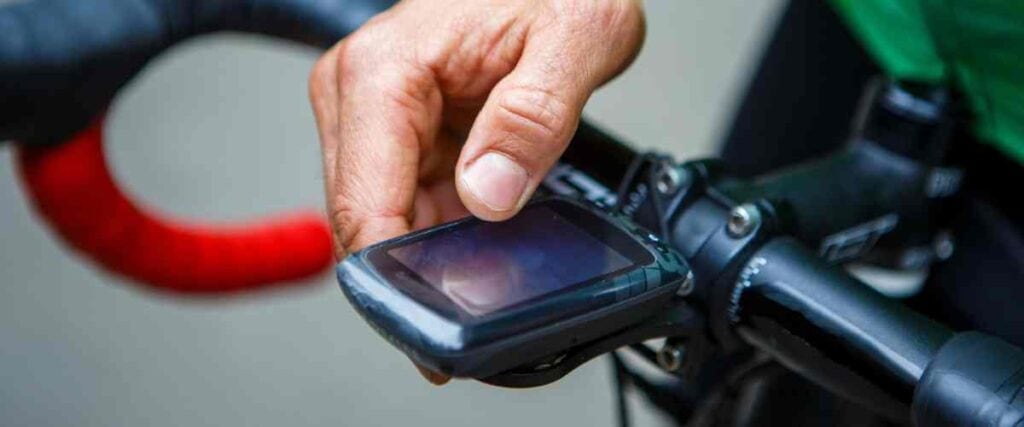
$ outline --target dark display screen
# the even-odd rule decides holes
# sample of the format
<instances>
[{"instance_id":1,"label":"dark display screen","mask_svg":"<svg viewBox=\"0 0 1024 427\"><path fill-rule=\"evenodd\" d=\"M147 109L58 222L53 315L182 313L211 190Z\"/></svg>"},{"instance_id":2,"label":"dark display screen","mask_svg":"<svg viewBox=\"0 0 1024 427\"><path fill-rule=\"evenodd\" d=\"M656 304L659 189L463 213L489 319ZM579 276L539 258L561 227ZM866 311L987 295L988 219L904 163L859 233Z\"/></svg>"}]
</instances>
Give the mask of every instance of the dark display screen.
<instances>
[{"instance_id":1,"label":"dark display screen","mask_svg":"<svg viewBox=\"0 0 1024 427\"><path fill-rule=\"evenodd\" d=\"M510 220L500 223L476 223L467 227L457 227L421 240L387 250L389 255L471 315L480 316L620 270L633 265L631 260L546 206L525 210Z\"/></svg>"}]
</instances>

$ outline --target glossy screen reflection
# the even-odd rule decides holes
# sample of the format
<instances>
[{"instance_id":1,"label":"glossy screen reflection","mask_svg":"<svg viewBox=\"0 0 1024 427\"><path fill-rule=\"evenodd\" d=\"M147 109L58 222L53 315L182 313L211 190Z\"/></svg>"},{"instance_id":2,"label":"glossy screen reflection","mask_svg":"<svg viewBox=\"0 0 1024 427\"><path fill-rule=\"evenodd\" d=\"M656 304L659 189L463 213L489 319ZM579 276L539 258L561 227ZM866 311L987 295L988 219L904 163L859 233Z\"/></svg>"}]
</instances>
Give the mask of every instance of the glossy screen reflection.
<instances>
[{"instance_id":1,"label":"glossy screen reflection","mask_svg":"<svg viewBox=\"0 0 1024 427\"><path fill-rule=\"evenodd\" d=\"M390 249L386 253L411 270L471 315L483 315L631 266L630 260L545 206L525 210L512 219L502 223L480 223L467 227L458 227L408 245Z\"/></svg>"}]
</instances>

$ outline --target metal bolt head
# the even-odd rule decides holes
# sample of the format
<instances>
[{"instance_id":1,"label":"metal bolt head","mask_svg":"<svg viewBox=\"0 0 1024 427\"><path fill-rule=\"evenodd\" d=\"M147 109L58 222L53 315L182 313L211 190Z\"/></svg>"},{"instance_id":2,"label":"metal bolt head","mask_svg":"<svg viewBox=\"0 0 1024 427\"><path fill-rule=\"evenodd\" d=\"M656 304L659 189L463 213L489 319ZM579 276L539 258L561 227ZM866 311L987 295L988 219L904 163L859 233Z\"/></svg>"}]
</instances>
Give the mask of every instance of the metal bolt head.
<instances>
[{"instance_id":1,"label":"metal bolt head","mask_svg":"<svg viewBox=\"0 0 1024 427\"><path fill-rule=\"evenodd\" d=\"M687 272L686 276L676 293L679 296L686 296L692 293L695 288L695 280L692 272Z\"/></svg>"},{"instance_id":2,"label":"metal bolt head","mask_svg":"<svg viewBox=\"0 0 1024 427\"><path fill-rule=\"evenodd\" d=\"M736 207L730 212L727 224L727 230L730 235L735 238L745 237L757 227L761 221L761 217L760 212L757 207L749 203L745 203Z\"/></svg>"},{"instance_id":3,"label":"metal bolt head","mask_svg":"<svg viewBox=\"0 0 1024 427\"><path fill-rule=\"evenodd\" d=\"M665 162L660 165L655 182L656 189L662 194L673 194L682 186L686 178L683 172L674 164L670 162Z\"/></svg>"},{"instance_id":4,"label":"metal bolt head","mask_svg":"<svg viewBox=\"0 0 1024 427\"><path fill-rule=\"evenodd\" d=\"M682 368L685 357L685 348L680 345L666 344L657 352L657 361L660 367L670 372L677 372Z\"/></svg>"},{"instance_id":5,"label":"metal bolt head","mask_svg":"<svg viewBox=\"0 0 1024 427\"><path fill-rule=\"evenodd\" d=\"M951 233L947 231L943 231L937 235L933 244L933 249L936 257L941 261L947 260L952 256L955 249L955 245L953 237Z\"/></svg>"}]
</instances>

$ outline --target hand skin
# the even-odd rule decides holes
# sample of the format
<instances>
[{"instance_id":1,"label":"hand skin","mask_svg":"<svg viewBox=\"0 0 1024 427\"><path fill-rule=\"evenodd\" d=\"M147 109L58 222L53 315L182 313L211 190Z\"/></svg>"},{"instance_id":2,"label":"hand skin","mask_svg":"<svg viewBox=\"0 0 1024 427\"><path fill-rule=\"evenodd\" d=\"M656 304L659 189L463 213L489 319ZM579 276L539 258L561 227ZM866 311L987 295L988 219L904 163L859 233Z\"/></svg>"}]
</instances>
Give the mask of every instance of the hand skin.
<instances>
[{"instance_id":1,"label":"hand skin","mask_svg":"<svg viewBox=\"0 0 1024 427\"><path fill-rule=\"evenodd\" d=\"M594 90L626 68L639 52L644 36L644 20L640 0L403 0L330 49L316 64L310 75L309 90L323 152L326 198L338 259L367 245L471 214L488 221L506 220L518 212L567 146L576 129L583 106ZM437 385L448 379L420 368L426 378Z\"/></svg>"}]
</instances>

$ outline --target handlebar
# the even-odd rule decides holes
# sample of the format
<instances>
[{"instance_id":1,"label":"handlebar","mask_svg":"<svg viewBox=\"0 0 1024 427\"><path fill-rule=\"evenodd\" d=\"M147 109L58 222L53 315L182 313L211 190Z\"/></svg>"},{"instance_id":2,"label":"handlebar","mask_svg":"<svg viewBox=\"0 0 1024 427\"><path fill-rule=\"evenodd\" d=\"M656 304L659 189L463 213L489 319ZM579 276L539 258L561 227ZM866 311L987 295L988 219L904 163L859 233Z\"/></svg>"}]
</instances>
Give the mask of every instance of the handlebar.
<instances>
[{"instance_id":1,"label":"handlebar","mask_svg":"<svg viewBox=\"0 0 1024 427\"><path fill-rule=\"evenodd\" d=\"M995 337L975 332L956 332L879 293L842 270L836 262L869 257L875 244L888 238L891 245L916 244L950 189L933 186L938 173L944 182L954 171L937 164L947 131L926 120L915 126L893 125L899 114L869 110L866 115L885 118L882 128L860 129L846 150L817 162L746 182L732 178L714 162L692 162L679 165L664 157L639 155L592 128L584 127L562 160L608 187L620 186L619 201L639 223L666 237L691 265L697 288L685 298L709 316L707 332L722 347L737 338L771 355L774 359L831 391L898 421L911 417L917 425L1022 425L1024 414L1024 351ZM746 231L729 230L733 214L741 207L764 217ZM896 224L879 227L876 218L886 213L896 218ZM904 137L910 133L933 139L925 143ZM885 108L897 108L884 98L878 103ZM625 177L607 170L627 171ZM884 193L870 191L888 185ZM633 167L621 166L632 159Z\"/></svg>"},{"instance_id":2,"label":"handlebar","mask_svg":"<svg viewBox=\"0 0 1024 427\"><path fill-rule=\"evenodd\" d=\"M741 296L739 303L742 312L737 327L746 340L828 389L869 406L880 413L896 414L901 409L876 398L878 393L886 394L911 407L909 414L916 425L939 426L979 425L992 426L1016 426L1024 423L1024 351L995 337L976 332L954 333L947 328L875 292L834 267L827 265L792 238L777 238L767 243L754 253L740 277ZM859 377L850 377L815 368L824 359L853 372ZM870 388L857 382L866 379ZM857 387L862 393L850 393Z\"/></svg>"},{"instance_id":3,"label":"handlebar","mask_svg":"<svg viewBox=\"0 0 1024 427\"><path fill-rule=\"evenodd\" d=\"M1014 426L1024 424L1024 351L995 337L976 332L954 333L947 328L885 297L832 266L827 265L791 237L772 239L753 254L740 274L740 315L736 327L745 340L829 390L896 419L910 415L916 425L939 426L979 425L994 426ZM893 402L909 406L909 411ZM893 399L878 399L888 395Z\"/></svg>"},{"instance_id":4,"label":"handlebar","mask_svg":"<svg viewBox=\"0 0 1024 427\"><path fill-rule=\"evenodd\" d=\"M755 251L740 273L737 285L739 314L738 325L760 331L768 352L783 354L794 350L783 348L784 341L770 338L782 334L791 334L813 343L827 357L859 374L905 402L909 402L914 388L940 347L952 336L952 332L936 322L906 308L892 299L885 297L836 268L821 262L821 258L790 237L774 238Z\"/></svg>"},{"instance_id":5,"label":"handlebar","mask_svg":"<svg viewBox=\"0 0 1024 427\"><path fill-rule=\"evenodd\" d=\"M665 235L690 264L697 285L690 297L707 310L710 331L721 345L728 346L734 335L773 356L780 362L830 390L899 421L910 415L918 425L1024 425L1024 351L999 339L976 332L956 333L871 289L839 268L835 262L866 257L881 237L897 237L888 243L916 244L949 191L935 191L934 181L951 172L940 164L949 134L940 115L899 117L907 113L889 96L898 86L869 99L866 117L881 118L881 122L861 123L848 149L820 161L749 182L734 179L712 163L694 162L679 165L663 160L646 166L646 176L627 176L627 190L619 192L638 222ZM891 224L879 228L878 215L894 218ZM661 187L660 178L685 176ZM916 135L929 139L923 142L906 136Z\"/></svg>"},{"instance_id":6,"label":"handlebar","mask_svg":"<svg viewBox=\"0 0 1024 427\"><path fill-rule=\"evenodd\" d=\"M0 141L12 139L19 143L18 170L36 210L60 237L101 267L159 291L190 294L226 293L291 283L326 270L332 265L330 231L319 213L302 212L236 225L188 224L165 217L128 198L114 181L102 152L103 112L117 93L144 65L169 47L189 37L219 31L238 31L263 34L324 48L331 45L392 4L389 0L96 0L37 0L0 6L0 114Z\"/></svg>"},{"instance_id":7,"label":"handlebar","mask_svg":"<svg viewBox=\"0 0 1024 427\"><path fill-rule=\"evenodd\" d=\"M98 123L78 134L67 143L56 147L27 147L19 150L17 160L21 178L37 212L71 246L80 251L108 271L120 274L159 291L183 294L218 294L293 283L297 280L319 273L332 264L330 234L325 221L316 212L298 212L245 225L220 226L189 224L166 218L139 205L128 198L114 181L103 156L101 138L102 128Z\"/></svg>"},{"instance_id":8,"label":"handlebar","mask_svg":"<svg viewBox=\"0 0 1024 427\"><path fill-rule=\"evenodd\" d=\"M0 106L0 140L18 140L22 145L57 144L95 121L120 89L150 60L173 45L194 36L220 31L234 31L262 34L325 49L353 31L369 18L393 4L392 0L91 0L33 0L0 6L0 94L4 102Z\"/></svg>"}]
</instances>

